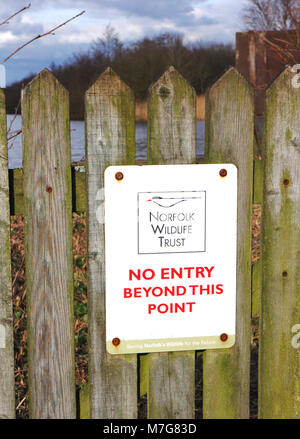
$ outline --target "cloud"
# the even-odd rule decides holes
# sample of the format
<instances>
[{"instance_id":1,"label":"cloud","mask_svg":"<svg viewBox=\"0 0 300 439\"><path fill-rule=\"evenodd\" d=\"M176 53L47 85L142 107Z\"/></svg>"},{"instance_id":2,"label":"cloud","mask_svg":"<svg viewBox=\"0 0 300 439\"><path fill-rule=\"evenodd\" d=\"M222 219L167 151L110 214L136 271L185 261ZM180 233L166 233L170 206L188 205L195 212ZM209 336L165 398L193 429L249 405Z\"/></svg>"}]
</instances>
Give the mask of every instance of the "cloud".
<instances>
[{"instance_id":1,"label":"cloud","mask_svg":"<svg viewBox=\"0 0 300 439\"><path fill-rule=\"evenodd\" d=\"M10 23L9 27L5 28L7 29L15 35L18 36L22 36L23 34L23 38L31 37L32 35L42 33L43 31L43 25L40 23L36 23L32 21L29 21L27 18L23 17L19 17Z\"/></svg>"},{"instance_id":2,"label":"cloud","mask_svg":"<svg viewBox=\"0 0 300 439\"><path fill-rule=\"evenodd\" d=\"M192 1L187 1L183 2L170 0L155 0L144 2L137 0L126 0L126 2L119 0L103 0L99 3L102 3L104 7L113 9L122 12L123 14L135 16L145 17L162 20L168 18L166 19L171 19L180 15L185 15L193 12Z\"/></svg>"},{"instance_id":3,"label":"cloud","mask_svg":"<svg viewBox=\"0 0 300 439\"><path fill-rule=\"evenodd\" d=\"M6 43L11 43L13 41L17 41L18 39L11 31L8 31L0 33L0 46L3 45L3 46L8 44Z\"/></svg>"},{"instance_id":4,"label":"cloud","mask_svg":"<svg viewBox=\"0 0 300 439\"><path fill-rule=\"evenodd\" d=\"M133 0L54 0L41 0L43 1L32 0L30 9L23 13L42 13L46 10L54 10L61 11L65 9L74 10L85 10L93 15L93 17L103 18L103 16L111 18L116 17L120 18L125 17L129 18L136 17L140 17L157 20L177 20L181 17L185 17L192 13L197 5L208 5L210 0L187 0L183 1L169 0L153 0L149 1ZM20 9L24 6L24 1L20 0L11 0L9 4L1 8L1 16L7 16Z\"/></svg>"},{"instance_id":5,"label":"cloud","mask_svg":"<svg viewBox=\"0 0 300 439\"><path fill-rule=\"evenodd\" d=\"M122 41L131 42L147 36L151 37L163 32L174 32L183 36L185 42L207 41L216 42L233 42L235 31L239 30L237 22L238 13L243 3L239 0L142 0L32 0L30 8L12 19L9 24L0 27L0 61L19 46L35 36L47 31L77 14L82 10L87 10L84 15L58 30L54 36L50 35L35 42L16 55L6 66L9 71L7 82L23 77L31 71L37 72L41 68L54 62L61 63L73 53L82 50L87 50L92 42L103 35L105 27L109 24L116 29ZM0 15L0 22L27 4L30 0L11 0L1 5ZM28 63L26 68L26 59Z\"/></svg>"}]
</instances>

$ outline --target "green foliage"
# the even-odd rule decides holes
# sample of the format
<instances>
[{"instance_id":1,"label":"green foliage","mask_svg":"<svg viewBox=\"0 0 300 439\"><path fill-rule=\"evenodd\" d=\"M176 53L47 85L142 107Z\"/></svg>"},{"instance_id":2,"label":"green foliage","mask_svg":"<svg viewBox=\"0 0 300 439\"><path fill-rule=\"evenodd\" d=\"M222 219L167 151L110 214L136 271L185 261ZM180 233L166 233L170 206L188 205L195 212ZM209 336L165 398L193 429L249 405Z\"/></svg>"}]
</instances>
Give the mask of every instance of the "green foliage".
<instances>
[{"instance_id":1,"label":"green foliage","mask_svg":"<svg viewBox=\"0 0 300 439\"><path fill-rule=\"evenodd\" d=\"M85 315L85 313L86 315L88 310L87 307L87 303L83 303L77 302L74 307L75 315L76 317L80 317Z\"/></svg>"},{"instance_id":2,"label":"green foliage","mask_svg":"<svg viewBox=\"0 0 300 439\"><path fill-rule=\"evenodd\" d=\"M184 44L181 36L170 33L165 33L152 38L147 37L125 46L119 39L118 35L112 27L108 26L102 37L97 39L92 45L90 51L86 53L75 54L67 61L61 65L52 64L51 69L54 74L59 80L70 92L70 119L83 119L84 113L84 93L96 80L101 73L109 66L131 87L137 100L146 100L149 86L159 78L169 66L173 65L194 88L198 94L203 93L223 72L229 66L234 64L234 48L230 45L217 44L206 46L197 43L192 46ZM32 79L33 74L19 82L14 83L6 89L7 108L9 113L14 113L19 101L21 88Z\"/></svg>"},{"instance_id":3,"label":"green foliage","mask_svg":"<svg viewBox=\"0 0 300 439\"><path fill-rule=\"evenodd\" d=\"M78 268L82 268L85 262L83 259L84 258L78 257L76 260L76 265Z\"/></svg>"}]
</instances>

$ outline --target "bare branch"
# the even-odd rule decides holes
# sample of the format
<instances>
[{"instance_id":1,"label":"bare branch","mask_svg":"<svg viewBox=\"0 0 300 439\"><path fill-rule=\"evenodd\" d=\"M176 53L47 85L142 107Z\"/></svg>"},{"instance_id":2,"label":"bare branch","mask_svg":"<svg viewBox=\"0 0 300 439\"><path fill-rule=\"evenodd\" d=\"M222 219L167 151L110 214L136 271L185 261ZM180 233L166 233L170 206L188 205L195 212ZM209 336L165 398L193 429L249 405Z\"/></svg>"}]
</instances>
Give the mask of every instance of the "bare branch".
<instances>
[{"instance_id":1,"label":"bare branch","mask_svg":"<svg viewBox=\"0 0 300 439\"><path fill-rule=\"evenodd\" d=\"M15 112L13 117L7 130L7 135L9 136L12 132L12 127L17 117L19 108L20 108L21 104L21 99L19 99L17 107L15 108Z\"/></svg>"},{"instance_id":2,"label":"bare branch","mask_svg":"<svg viewBox=\"0 0 300 439\"><path fill-rule=\"evenodd\" d=\"M10 20L16 16L17 15L21 13L31 7L31 3L29 3L29 4L18 11L6 19L1 23L0 22L0 26L6 24L8 24Z\"/></svg>"},{"instance_id":3,"label":"bare branch","mask_svg":"<svg viewBox=\"0 0 300 439\"><path fill-rule=\"evenodd\" d=\"M299 0L248 0L248 4L243 7L243 13L244 23L252 30L268 31L271 30L294 30L300 27L300 4Z\"/></svg>"},{"instance_id":4,"label":"bare branch","mask_svg":"<svg viewBox=\"0 0 300 439\"><path fill-rule=\"evenodd\" d=\"M68 23L72 21L85 13L85 11L81 11L80 13L54 28L47 32L43 34L40 34L35 37L24 44L18 48L13 52L6 58L4 60L0 62L0 65L3 64L13 56L25 47L32 43L33 42L47 35L54 35L54 32L58 29L62 27Z\"/></svg>"},{"instance_id":5,"label":"bare branch","mask_svg":"<svg viewBox=\"0 0 300 439\"><path fill-rule=\"evenodd\" d=\"M259 34L259 38L271 46L276 51L278 56L283 60L288 60L288 61L293 63L294 65L296 62L296 61L294 57L290 51L286 49L281 48L278 44L274 43L262 34Z\"/></svg>"},{"instance_id":6,"label":"bare branch","mask_svg":"<svg viewBox=\"0 0 300 439\"><path fill-rule=\"evenodd\" d=\"M7 141L9 141L15 138L22 133L22 129L21 129L17 130L18 131L12 133L7 139Z\"/></svg>"}]
</instances>

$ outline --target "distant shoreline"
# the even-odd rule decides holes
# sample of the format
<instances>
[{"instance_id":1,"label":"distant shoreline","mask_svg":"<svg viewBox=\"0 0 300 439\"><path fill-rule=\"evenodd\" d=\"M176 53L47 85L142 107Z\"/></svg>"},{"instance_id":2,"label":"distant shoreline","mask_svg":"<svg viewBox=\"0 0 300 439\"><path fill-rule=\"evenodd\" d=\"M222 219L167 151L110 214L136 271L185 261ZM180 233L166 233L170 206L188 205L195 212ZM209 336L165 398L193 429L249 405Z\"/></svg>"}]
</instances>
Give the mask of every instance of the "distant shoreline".
<instances>
[{"instance_id":1,"label":"distant shoreline","mask_svg":"<svg viewBox=\"0 0 300 439\"><path fill-rule=\"evenodd\" d=\"M138 122L147 122L147 101L136 101L135 106L135 120ZM205 94L201 94L196 96L196 120L201 121L205 120ZM82 117L77 119L76 114L73 113L71 108L70 115L70 120L75 121L83 121ZM7 114L12 116L14 115L12 114Z\"/></svg>"},{"instance_id":2,"label":"distant shoreline","mask_svg":"<svg viewBox=\"0 0 300 439\"><path fill-rule=\"evenodd\" d=\"M146 122L147 120L147 102L145 101L136 101L135 110L135 117L136 121L141 122ZM205 94L201 94L203 95L197 95L196 98L196 119L199 120L205 120Z\"/></svg>"}]
</instances>

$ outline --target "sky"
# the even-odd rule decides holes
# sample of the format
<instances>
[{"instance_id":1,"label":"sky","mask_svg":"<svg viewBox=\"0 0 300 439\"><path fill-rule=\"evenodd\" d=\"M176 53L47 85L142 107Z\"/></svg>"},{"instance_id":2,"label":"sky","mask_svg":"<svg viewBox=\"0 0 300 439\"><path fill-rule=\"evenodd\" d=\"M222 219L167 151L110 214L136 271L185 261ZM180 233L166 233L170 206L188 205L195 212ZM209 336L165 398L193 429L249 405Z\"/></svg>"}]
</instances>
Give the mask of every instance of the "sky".
<instances>
[{"instance_id":1,"label":"sky","mask_svg":"<svg viewBox=\"0 0 300 439\"><path fill-rule=\"evenodd\" d=\"M32 73L36 74L44 68L50 66L52 62L59 64L71 58L72 54L77 53L87 52L93 42L102 36L107 26L113 27L118 34L122 42L129 43L137 40L145 36L152 37L163 32L175 32L181 34L185 43L201 42L205 44L210 43L235 43L235 33L244 29L241 17L242 7L248 0L31 0L31 7L14 18L8 23L0 26L0 62L20 46L37 35L45 33L84 10L84 14L56 31L54 35L48 35L34 42L25 48L4 64L6 72L6 85L22 79ZM11 0L7 2L1 0L0 17L0 24L11 15L30 3L26 0Z\"/></svg>"}]
</instances>

